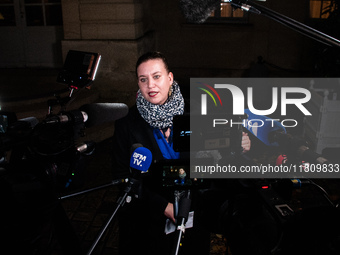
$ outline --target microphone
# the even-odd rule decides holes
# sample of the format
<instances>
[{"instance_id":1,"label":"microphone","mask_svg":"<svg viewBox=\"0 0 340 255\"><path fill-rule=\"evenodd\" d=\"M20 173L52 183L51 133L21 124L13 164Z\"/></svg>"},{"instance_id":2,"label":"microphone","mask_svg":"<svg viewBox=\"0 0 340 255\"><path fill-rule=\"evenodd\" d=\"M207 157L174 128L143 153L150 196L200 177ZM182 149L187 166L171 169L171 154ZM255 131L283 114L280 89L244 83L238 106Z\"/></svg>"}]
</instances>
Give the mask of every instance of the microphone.
<instances>
[{"instance_id":1,"label":"microphone","mask_svg":"<svg viewBox=\"0 0 340 255\"><path fill-rule=\"evenodd\" d=\"M86 123L86 127L91 127L95 126L112 122L123 117L127 115L128 111L128 107L126 104L120 103L94 103L90 104L87 104L80 107L80 110L85 112L88 116L88 119Z\"/></svg>"},{"instance_id":2,"label":"microphone","mask_svg":"<svg viewBox=\"0 0 340 255\"><path fill-rule=\"evenodd\" d=\"M140 144L135 144L134 143L133 147L136 146L136 145L139 146L134 150L130 159L130 168L138 170L142 172L147 172L152 162L152 154L150 150L144 147L138 145Z\"/></svg>"},{"instance_id":3,"label":"microphone","mask_svg":"<svg viewBox=\"0 0 340 255\"><path fill-rule=\"evenodd\" d=\"M131 177L129 180L128 185L125 190L126 193L128 193L132 190L136 197L141 197L141 191L142 189L140 179L142 173L146 173L148 170L152 162L152 154L150 150L137 143L138 144L133 144L131 148L132 154L131 152L130 165Z\"/></svg>"},{"instance_id":4,"label":"microphone","mask_svg":"<svg viewBox=\"0 0 340 255\"><path fill-rule=\"evenodd\" d=\"M184 16L188 22L193 23L204 23L211 13L213 11L220 6L221 2L220 0L180 0L180 8Z\"/></svg>"},{"instance_id":5,"label":"microphone","mask_svg":"<svg viewBox=\"0 0 340 255\"><path fill-rule=\"evenodd\" d=\"M265 144L269 146L277 146L280 144L275 139L271 139L273 133L277 133L279 132L285 134L286 134L286 130L284 126L279 122L275 120L265 116L257 115L253 114L249 109L245 109L245 114L249 116L248 117L245 121L245 128L251 132L251 133Z\"/></svg>"}]
</instances>

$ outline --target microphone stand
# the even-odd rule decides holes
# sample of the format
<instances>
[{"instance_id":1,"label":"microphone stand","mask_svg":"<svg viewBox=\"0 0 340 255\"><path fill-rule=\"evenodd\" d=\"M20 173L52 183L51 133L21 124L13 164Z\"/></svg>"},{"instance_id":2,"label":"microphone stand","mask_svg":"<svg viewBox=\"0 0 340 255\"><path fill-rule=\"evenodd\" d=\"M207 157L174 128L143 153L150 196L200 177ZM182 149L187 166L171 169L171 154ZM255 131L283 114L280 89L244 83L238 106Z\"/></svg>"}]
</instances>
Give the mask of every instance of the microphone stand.
<instances>
[{"instance_id":1,"label":"microphone stand","mask_svg":"<svg viewBox=\"0 0 340 255\"><path fill-rule=\"evenodd\" d=\"M97 236L97 237L90 248L87 253L87 255L91 255L93 251L96 247L98 243L102 237L108 227L118 211L125 203L127 198L128 192L129 194L134 184L137 183L138 185L138 180L131 178L128 183L128 184L124 190L124 194L118 198L117 202L117 206L115 208L113 212L105 224L102 228Z\"/></svg>"},{"instance_id":2,"label":"microphone stand","mask_svg":"<svg viewBox=\"0 0 340 255\"><path fill-rule=\"evenodd\" d=\"M173 249L171 254L173 255L177 255L178 254L182 236L184 235L185 229L185 224L188 218L191 204L190 191L191 190L187 190L186 192L185 190L185 196L184 196L180 198L181 194L179 191L175 191L175 204L174 209L179 212L178 213L176 219L176 232L175 245Z\"/></svg>"},{"instance_id":3,"label":"microphone stand","mask_svg":"<svg viewBox=\"0 0 340 255\"><path fill-rule=\"evenodd\" d=\"M328 46L340 47L340 40L337 39L319 31L306 25L288 17L263 6L247 0L229 0L231 5L236 8L240 8L245 11L250 11L248 12L254 13L265 16L286 26L302 34L322 43Z\"/></svg>"},{"instance_id":4,"label":"microphone stand","mask_svg":"<svg viewBox=\"0 0 340 255\"><path fill-rule=\"evenodd\" d=\"M95 240L88 251L87 254L88 255L92 254L92 253L108 227L118 211L121 206L123 206L126 200L127 196L129 192L127 191L125 191L123 195L118 199L116 208L115 209L105 224L100 231Z\"/></svg>"},{"instance_id":5,"label":"microphone stand","mask_svg":"<svg viewBox=\"0 0 340 255\"><path fill-rule=\"evenodd\" d=\"M103 235L111 223L119 209L124 205L127 198L128 194L131 191L132 187L138 180L131 178L128 183L128 184L124 190L124 193L118 199L116 203L116 206L113 212L104 225L101 229L99 233L86 254L91 255L98 243L101 239ZM117 180L113 180L112 182L96 187L77 192L72 193L61 197L59 198L60 200L80 195L84 194L101 189L116 185L124 182L124 180L119 179Z\"/></svg>"},{"instance_id":6,"label":"microphone stand","mask_svg":"<svg viewBox=\"0 0 340 255\"><path fill-rule=\"evenodd\" d=\"M96 186L98 187L91 188L77 192L76 192L62 196L59 199L61 200L72 197L88 193L94 191L98 190L112 186L114 186L124 182L124 180L122 179L116 179L118 180L114 180L109 183L101 185L102 186Z\"/></svg>"}]
</instances>

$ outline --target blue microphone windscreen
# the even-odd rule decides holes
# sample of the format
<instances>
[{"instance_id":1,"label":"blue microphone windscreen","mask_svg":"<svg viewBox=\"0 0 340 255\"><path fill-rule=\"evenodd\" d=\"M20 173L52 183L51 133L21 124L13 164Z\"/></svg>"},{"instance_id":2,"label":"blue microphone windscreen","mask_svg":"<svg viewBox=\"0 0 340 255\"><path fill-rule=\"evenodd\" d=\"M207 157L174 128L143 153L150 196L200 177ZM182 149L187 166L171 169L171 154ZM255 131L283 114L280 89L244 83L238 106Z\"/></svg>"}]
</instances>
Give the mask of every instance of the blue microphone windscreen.
<instances>
[{"instance_id":1,"label":"blue microphone windscreen","mask_svg":"<svg viewBox=\"0 0 340 255\"><path fill-rule=\"evenodd\" d=\"M148 170L152 162L152 154L150 150L144 147L139 147L135 149L130 159L130 167L135 169L138 170L145 172Z\"/></svg>"},{"instance_id":2,"label":"blue microphone windscreen","mask_svg":"<svg viewBox=\"0 0 340 255\"><path fill-rule=\"evenodd\" d=\"M246 119L246 124L245 128L247 129L255 136L264 143L269 146L278 146L278 144L274 142L275 143L271 143L268 138L269 133L275 131L282 131L286 134L286 130L284 126L279 122L266 116L258 115L253 114L249 109L245 109L245 114L249 115L247 121Z\"/></svg>"}]
</instances>

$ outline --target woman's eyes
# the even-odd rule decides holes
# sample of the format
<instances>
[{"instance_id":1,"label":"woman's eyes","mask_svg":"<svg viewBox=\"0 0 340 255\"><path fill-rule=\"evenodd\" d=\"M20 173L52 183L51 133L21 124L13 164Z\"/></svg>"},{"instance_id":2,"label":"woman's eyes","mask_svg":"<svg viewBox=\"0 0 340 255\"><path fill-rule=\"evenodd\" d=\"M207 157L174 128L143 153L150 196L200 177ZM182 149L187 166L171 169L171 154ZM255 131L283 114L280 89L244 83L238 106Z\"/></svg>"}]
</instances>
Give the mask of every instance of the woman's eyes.
<instances>
[{"instance_id":1,"label":"woman's eyes","mask_svg":"<svg viewBox=\"0 0 340 255\"><path fill-rule=\"evenodd\" d=\"M162 76L158 75L156 75L152 77L154 78L152 79L156 80L160 78ZM141 78L140 81L142 83L144 83L149 79L145 78Z\"/></svg>"}]
</instances>

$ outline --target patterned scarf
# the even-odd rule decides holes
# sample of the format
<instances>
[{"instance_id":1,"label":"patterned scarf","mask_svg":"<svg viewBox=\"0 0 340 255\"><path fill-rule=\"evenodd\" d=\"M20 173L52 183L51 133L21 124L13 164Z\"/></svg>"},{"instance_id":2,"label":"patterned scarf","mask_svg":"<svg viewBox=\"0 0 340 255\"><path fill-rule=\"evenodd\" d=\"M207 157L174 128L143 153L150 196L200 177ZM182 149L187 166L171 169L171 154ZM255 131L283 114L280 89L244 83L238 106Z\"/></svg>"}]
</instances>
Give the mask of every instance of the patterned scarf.
<instances>
[{"instance_id":1,"label":"patterned scarf","mask_svg":"<svg viewBox=\"0 0 340 255\"><path fill-rule=\"evenodd\" d=\"M184 111L184 100L179 88L179 85L175 82L173 82L172 87L172 92L165 103L162 105L156 105L149 102L143 97L139 89L138 89L136 103L138 111L145 121L155 128L164 129L173 126L173 116L178 115L182 115Z\"/></svg>"}]
</instances>

